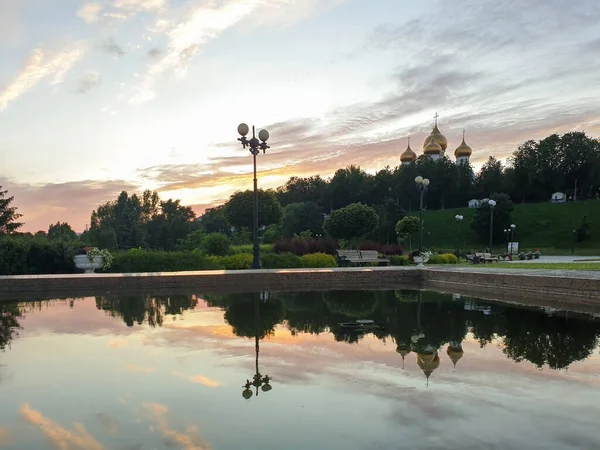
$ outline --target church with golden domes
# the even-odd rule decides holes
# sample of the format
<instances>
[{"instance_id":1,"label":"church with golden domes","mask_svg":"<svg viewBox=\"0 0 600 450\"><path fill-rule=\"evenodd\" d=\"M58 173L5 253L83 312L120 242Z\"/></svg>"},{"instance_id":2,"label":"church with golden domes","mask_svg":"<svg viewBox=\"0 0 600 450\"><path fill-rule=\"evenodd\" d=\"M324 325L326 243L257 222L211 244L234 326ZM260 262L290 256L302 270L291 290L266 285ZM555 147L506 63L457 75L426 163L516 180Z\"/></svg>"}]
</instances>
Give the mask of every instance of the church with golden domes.
<instances>
[{"instance_id":1,"label":"church with golden domes","mask_svg":"<svg viewBox=\"0 0 600 450\"><path fill-rule=\"evenodd\" d=\"M434 126L431 132L424 141L422 149L424 155L436 160L444 156L448 145L448 139L439 131L437 120L438 116L436 112ZM457 163L469 162L472 151L471 147L465 143L465 133L463 129L463 138L461 144L455 149L454 154ZM412 163L416 160L418 156L414 150L410 146L410 137L409 139L407 149L401 154L400 158L402 165L407 165Z\"/></svg>"}]
</instances>

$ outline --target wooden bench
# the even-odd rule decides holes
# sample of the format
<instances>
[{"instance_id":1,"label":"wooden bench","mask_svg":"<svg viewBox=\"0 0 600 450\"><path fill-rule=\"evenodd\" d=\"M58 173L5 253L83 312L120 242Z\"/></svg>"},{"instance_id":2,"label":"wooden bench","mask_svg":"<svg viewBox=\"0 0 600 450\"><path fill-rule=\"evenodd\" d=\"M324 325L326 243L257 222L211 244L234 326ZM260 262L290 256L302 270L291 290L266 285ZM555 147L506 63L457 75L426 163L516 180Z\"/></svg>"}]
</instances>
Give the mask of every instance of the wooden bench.
<instances>
[{"instance_id":1,"label":"wooden bench","mask_svg":"<svg viewBox=\"0 0 600 450\"><path fill-rule=\"evenodd\" d=\"M389 265L389 259L379 258L379 252L367 250L363 251L355 250L337 250L338 264L340 267L353 265L362 266L369 265L376 262L379 265Z\"/></svg>"},{"instance_id":2,"label":"wooden bench","mask_svg":"<svg viewBox=\"0 0 600 450\"><path fill-rule=\"evenodd\" d=\"M503 260L499 256L495 256L490 253L475 253L475 256L479 257L480 261L485 262L483 263L499 262Z\"/></svg>"}]
</instances>

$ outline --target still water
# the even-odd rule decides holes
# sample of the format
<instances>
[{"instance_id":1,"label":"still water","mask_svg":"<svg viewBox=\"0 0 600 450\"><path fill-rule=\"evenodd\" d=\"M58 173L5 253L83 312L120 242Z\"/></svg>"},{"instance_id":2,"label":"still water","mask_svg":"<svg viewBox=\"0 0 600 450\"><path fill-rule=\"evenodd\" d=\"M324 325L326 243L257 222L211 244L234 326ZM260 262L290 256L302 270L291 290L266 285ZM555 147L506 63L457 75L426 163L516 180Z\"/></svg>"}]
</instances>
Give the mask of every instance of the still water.
<instances>
[{"instance_id":1,"label":"still water","mask_svg":"<svg viewBox=\"0 0 600 450\"><path fill-rule=\"evenodd\" d=\"M600 448L600 364L598 356L600 321L570 313L487 303L481 300L426 292L386 291L312 293L103 297L0 304L0 447L11 449L101 450L172 449L592 449ZM373 323L356 330L356 319L371 319Z\"/></svg>"}]
</instances>

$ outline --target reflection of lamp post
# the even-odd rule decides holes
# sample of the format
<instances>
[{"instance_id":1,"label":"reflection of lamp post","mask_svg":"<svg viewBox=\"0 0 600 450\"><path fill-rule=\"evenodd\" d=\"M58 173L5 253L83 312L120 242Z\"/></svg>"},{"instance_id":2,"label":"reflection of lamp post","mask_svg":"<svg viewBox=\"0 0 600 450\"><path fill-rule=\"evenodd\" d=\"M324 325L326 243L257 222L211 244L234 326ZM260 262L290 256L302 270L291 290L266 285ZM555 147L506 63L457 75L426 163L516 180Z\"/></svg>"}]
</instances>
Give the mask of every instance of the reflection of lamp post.
<instances>
[{"instance_id":1,"label":"reflection of lamp post","mask_svg":"<svg viewBox=\"0 0 600 450\"><path fill-rule=\"evenodd\" d=\"M492 200L489 200L488 205L489 203L490 211L490 231L489 248L489 252L492 253L493 237L493 221L494 209L496 205L496 201Z\"/></svg>"},{"instance_id":2,"label":"reflection of lamp post","mask_svg":"<svg viewBox=\"0 0 600 450\"><path fill-rule=\"evenodd\" d=\"M259 393L259 387L264 393L269 391L273 388L270 384L271 379L268 375L262 376L259 371L259 347L260 337L259 339L260 331L260 298L267 299L265 293L263 293L255 298L255 373L253 376L253 381L247 380L242 393L242 396L246 399L250 399L253 394L251 387L254 386L256 390L256 397Z\"/></svg>"},{"instance_id":3,"label":"reflection of lamp post","mask_svg":"<svg viewBox=\"0 0 600 450\"><path fill-rule=\"evenodd\" d=\"M253 194L253 201L254 205L253 210L253 258L252 269L260 269L260 249L258 239L258 192L256 166L256 157L260 152L262 150L264 154L269 147L266 142L269 138L269 132L266 130L260 130L258 134L258 139L255 135L255 127L252 125L252 138L248 140L246 136L249 132L249 126L243 123L238 126L238 133L242 136L238 139L244 148L248 147L253 157L253 171L254 175Z\"/></svg>"},{"instance_id":4,"label":"reflection of lamp post","mask_svg":"<svg viewBox=\"0 0 600 450\"><path fill-rule=\"evenodd\" d=\"M464 218L462 215L456 215L455 217L457 224L457 246L456 255L459 260L460 258L459 254L460 246L460 225L462 222Z\"/></svg>"},{"instance_id":5,"label":"reflection of lamp post","mask_svg":"<svg viewBox=\"0 0 600 450\"><path fill-rule=\"evenodd\" d=\"M420 198L419 209L420 212L419 217L419 254L420 256L422 251L423 231L423 201L424 195L427 190L428 186L430 182L428 178L424 178L421 176L417 176L415 179L416 187L420 194Z\"/></svg>"}]
</instances>

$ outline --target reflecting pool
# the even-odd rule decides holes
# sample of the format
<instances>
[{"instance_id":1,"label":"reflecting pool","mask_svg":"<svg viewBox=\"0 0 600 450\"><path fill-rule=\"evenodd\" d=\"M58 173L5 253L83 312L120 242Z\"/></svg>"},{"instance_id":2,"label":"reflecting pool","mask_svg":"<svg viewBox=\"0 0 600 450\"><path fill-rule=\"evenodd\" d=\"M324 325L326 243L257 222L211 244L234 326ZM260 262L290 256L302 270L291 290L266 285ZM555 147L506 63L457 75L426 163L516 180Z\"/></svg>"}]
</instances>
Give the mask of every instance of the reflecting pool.
<instances>
[{"instance_id":1,"label":"reflecting pool","mask_svg":"<svg viewBox=\"0 0 600 450\"><path fill-rule=\"evenodd\" d=\"M113 296L0 304L0 447L11 449L128 449L493 449L600 449L600 364L598 349L600 320L580 314L486 302L482 300L428 292L402 291L271 293L219 295Z\"/></svg>"}]
</instances>

